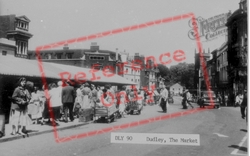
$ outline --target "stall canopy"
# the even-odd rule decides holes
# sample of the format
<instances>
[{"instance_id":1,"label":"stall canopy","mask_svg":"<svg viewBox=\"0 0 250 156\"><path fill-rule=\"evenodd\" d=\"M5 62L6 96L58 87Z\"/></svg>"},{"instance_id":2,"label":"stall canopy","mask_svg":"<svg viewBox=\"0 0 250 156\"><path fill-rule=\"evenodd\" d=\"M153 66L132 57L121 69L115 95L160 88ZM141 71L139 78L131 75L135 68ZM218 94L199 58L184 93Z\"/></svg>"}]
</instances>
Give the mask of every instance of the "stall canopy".
<instances>
[{"instance_id":1,"label":"stall canopy","mask_svg":"<svg viewBox=\"0 0 250 156\"><path fill-rule=\"evenodd\" d=\"M60 79L64 78L62 79L78 80L79 82L84 80L93 82L98 83L108 83L112 84L131 85L136 85L136 84L118 75L110 73L111 72L95 71L91 70L91 69L73 66L59 64L53 63L43 62L42 61L40 65L37 60L31 60L13 57L14 56L0 56L0 74L5 75L27 76L32 77L41 77L43 72L45 77L47 78Z\"/></svg>"}]
</instances>

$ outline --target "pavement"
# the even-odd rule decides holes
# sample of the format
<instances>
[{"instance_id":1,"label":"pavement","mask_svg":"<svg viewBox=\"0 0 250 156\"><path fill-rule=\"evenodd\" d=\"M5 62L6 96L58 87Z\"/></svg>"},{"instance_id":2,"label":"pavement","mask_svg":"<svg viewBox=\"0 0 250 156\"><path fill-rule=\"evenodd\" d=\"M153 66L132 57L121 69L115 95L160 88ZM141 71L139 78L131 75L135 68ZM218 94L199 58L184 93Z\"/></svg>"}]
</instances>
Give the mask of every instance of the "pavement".
<instances>
[{"instance_id":1,"label":"pavement","mask_svg":"<svg viewBox=\"0 0 250 156\"><path fill-rule=\"evenodd\" d=\"M59 126L54 127L52 124L43 124L45 125L37 124L33 124L26 127L27 131L28 129L28 134L26 135L11 135L11 126L10 124L6 124L5 127L5 137L4 135L1 139L0 137L0 143L3 142L10 141L18 139L27 138L31 136L33 136L47 133L51 133L55 131L59 131L67 129L71 129L76 127L80 127L86 125L94 123L92 122L94 121L82 122L78 122L80 121L76 118L73 122L69 122L67 123L63 122L59 122ZM143 106L146 108L146 107L155 106L155 104L151 104L147 106ZM175 104L178 103L178 104L180 103L178 99ZM151 108L152 110L152 107Z\"/></svg>"},{"instance_id":2,"label":"pavement","mask_svg":"<svg viewBox=\"0 0 250 156\"><path fill-rule=\"evenodd\" d=\"M10 124L6 124L5 127L5 137L4 135L1 139L0 137L0 143L3 142L10 141L14 140L28 137L36 135L40 135L41 134L54 132L54 130L63 130L73 128L80 126L82 126L90 123L93 121L85 122L79 122L78 119L76 119L72 122L68 122L68 123L63 122L59 122L59 126L54 127L51 123L47 123L43 125L39 124L33 124L26 127L26 128L28 132L26 135L11 135L11 126Z\"/></svg>"}]
</instances>

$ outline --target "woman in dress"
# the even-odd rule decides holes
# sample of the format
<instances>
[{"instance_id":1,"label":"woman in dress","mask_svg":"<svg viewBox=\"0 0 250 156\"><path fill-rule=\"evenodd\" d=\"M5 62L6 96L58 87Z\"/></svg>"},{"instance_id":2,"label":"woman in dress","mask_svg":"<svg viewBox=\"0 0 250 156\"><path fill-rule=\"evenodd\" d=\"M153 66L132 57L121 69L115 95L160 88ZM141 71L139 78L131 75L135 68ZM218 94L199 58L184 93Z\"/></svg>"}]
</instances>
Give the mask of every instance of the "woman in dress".
<instances>
[{"instance_id":1,"label":"woman in dress","mask_svg":"<svg viewBox=\"0 0 250 156\"><path fill-rule=\"evenodd\" d=\"M127 97L126 99L127 95L126 90L126 86L123 86L121 91L120 91L118 95L119 101L118 106L119 112L122 118L123 116L124 118L124 114L127 102Z\"/></svg>"},{"instance_id":2,"label":"woman in dress","mask_svg":"<svg viewBox=\"0 0 250 156\"><path fill-rule=\"evenodd\" d=\"M83 98L83 102L81 106L81 110L82 109L90 108L90 103L91 89L90 90L89 85L90 84L86 83L85 82L84 87L82 90Z\"/></svg>"},{"instance_id":3,"label":"woman in dress","mask_svg":"<svg viewBox=\"0 0 250 156\"><path fill-rule=\"evenodd\" d=\"M74 115L76 115L78 119L79 115L79 112L81 108L82 105L83 107L83 97L82 90L84 87L84 85L80 85L76 90L76 96L74 105L73 109Z\"/></svg>"},{"instance_id":4,"label":"woman in dress","mask_svg":"<svg viewBox=\"0 0 250 156\"><path fill-rule=\"evenodd\" d=\"M39 119L40 118L42 117L41 104L42 101L39 99L41 98L39 94L38 93L38 88L36 87L34 87L34 90L31 94L31 98L30 102L28 106L28 114L32 116L32 119L35 119L35 122L33 122L37 124Z\"/></svg>"},{"instance_id":5,"label":"woman in dress","mask_svg":"<svg viewBox=\"0 0 250 156\"><path fill-rule=\"evenodd\" d=\"M92 85L91 83L91 96L90 103L91 103L90 105L93 109L96 105L96 102L98 98L98 91L93 83Z\"/></svg>"},{"instance_id":6,"label":"woman in dress","mask_svg":"<svg viewBox=\"0 0 250 156\"><path fill-rule=\"evenodd\" d=\"M57 122L60 118L61 116L62 98L62 88L59 86L58 88L54 82L51 86L51 89L49 91L49 105L51 108L53 112L54 117L52 118L54 122L52 122L52 124L59 125Z\"/></svg>"},{"instance_id":7,"label":"woman in dress","mask_svg":"<svg viewBox=\"0 0 250 156\"><path fill-rule=\"evenodd\" d=\"M18 86L15 89L12 96L12 101L10 115L10 123L12 126L12 130L11 135L19 134L20 135L24 135L26 132L27 134L26 127L26 126L32 123L31 119L28 117L27 110L27 106L29 102L30 98L30 95L27 89L25 89L26 81L27 80L23 77L21 78L20 78L18 82Z\"/></svg>"}]
</instances>

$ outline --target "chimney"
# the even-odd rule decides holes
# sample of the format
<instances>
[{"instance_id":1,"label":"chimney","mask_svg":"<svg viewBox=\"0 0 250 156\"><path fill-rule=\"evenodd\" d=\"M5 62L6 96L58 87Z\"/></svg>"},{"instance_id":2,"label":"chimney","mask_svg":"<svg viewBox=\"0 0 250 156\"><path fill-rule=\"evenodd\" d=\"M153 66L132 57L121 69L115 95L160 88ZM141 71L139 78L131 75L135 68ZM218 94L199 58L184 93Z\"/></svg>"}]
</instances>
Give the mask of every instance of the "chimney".
<instances>
[{"instance_id":1,"label":"chimney","mask_svg":"<svg viewBox=\"0 0 250 156\"><path fill-rule=\"evenodd\" d=\"M116 61L118 61L118 48L116 48Z\"/></svg>"},{"instance_id":2,"label":"chimney","mask_svg":"<svg viewBox=\"0 0 250 156\"><path fill-rule=\"evenodd\" d=\"M63 48L63 50L68 50L69 49L68 44L65 44Z\"/></svg>"},{"instance_id":3,"label":"chimney","mask_svg":"<svg viewBox=\"0 0 250 156\"><path fill-rule=\"evenodd\" d=\"M134 58L134 60L139 60L140 58L139 53L135 53Z\"/></svg>"},{"instance_id":4,"label":"chimney","mask_svg":"<svg viewBox=\"0 0 250 156\"><path fill-rule=\"evenodd\" d=\"M92 42L90 48L91 51L98 51L99 49L99 47L96 42Z\"/></svg>"}]
</instances>

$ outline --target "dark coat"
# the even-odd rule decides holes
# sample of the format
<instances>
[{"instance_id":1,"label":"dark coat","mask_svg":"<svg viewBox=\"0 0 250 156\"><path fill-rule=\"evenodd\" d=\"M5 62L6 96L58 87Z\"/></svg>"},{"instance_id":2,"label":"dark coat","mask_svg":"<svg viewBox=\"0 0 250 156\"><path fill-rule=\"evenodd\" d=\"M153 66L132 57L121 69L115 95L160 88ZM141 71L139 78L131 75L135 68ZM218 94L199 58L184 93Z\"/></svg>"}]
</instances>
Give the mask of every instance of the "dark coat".
<instances>
[{"instance_id":1,"label":"dark coat","mask_svg":"<svg viewBox=\"0 0 250 156\"><path fill-rule=\"evenodd\" d=\"M19 86L19 87L16 88L13 93L12 98L12 102L11 109L25 109L27 106L30 99L30 95L28 91L29 90L24 89L24 88Z\"/></svg>"},{"instance_id":2,"label":"dark coat","mask_svg":"<svg viewBox=\"0 0 250 156\"><path fill-rule=\"evenodd\" d=\"M66 86L62 88L62 103L74 103L75 97L75 92L74 87L70 86Z\"/></svg>"},{"instance_id":3,"label":"dark coat","mask_svg":"<svg viewBox=\"0 0 250 156\"><path fill-rule=\"evenodd\" d=\"M247 94L245 94L243 98L243 100L241 104L242 107L247 107Z\"/></svg>"}]
</instances>

